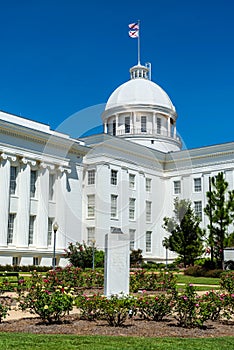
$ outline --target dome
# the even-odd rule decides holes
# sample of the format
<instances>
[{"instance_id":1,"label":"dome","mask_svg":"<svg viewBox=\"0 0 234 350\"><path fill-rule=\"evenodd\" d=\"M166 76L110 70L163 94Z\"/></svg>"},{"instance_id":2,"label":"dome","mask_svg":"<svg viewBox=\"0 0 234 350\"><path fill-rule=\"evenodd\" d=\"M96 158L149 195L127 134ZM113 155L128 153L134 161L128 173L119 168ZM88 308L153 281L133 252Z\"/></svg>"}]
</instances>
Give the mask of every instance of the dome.
<instances>
[{"instance_id":1,"label":"dome","mask_svg":"<svg viewBox=\"0 0 234 350\"><path fill-rule=\"evenodd\" d=\"M171 110L175 111L175 107L173 105L169 97L163 89L158 85L151 81L147 79L137 78L139 79L133 79L128 81L120 86L112 93L107 102L105 110L126 105L135 105L139 104L150 105L156 105L161 107L165 107Z\"/></svg>"}]
</instances>

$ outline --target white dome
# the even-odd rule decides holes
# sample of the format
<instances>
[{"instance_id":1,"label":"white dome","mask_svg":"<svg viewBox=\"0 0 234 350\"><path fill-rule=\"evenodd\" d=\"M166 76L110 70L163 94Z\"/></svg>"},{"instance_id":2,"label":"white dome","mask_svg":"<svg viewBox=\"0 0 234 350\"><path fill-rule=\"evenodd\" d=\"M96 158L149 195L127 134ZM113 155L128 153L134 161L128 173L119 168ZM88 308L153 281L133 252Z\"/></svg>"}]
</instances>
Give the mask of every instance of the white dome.
<instances>
[{"instance_id":1,"label":"white dome","mask_svg":"<svg viewBox=\"0 0 234 350\"><path fill-rule=\"evenodd\" d=\"M107 102L105 110L126 105L135 105L139 104L150 105L156 105L161 107L165 107L175 111L175 108L172 103L169 97L163 89L159 86L153 82L147 79L137 78L139 79L133 79L125 83L120 86L112 93Z\"/></svg>"}]
</instances>

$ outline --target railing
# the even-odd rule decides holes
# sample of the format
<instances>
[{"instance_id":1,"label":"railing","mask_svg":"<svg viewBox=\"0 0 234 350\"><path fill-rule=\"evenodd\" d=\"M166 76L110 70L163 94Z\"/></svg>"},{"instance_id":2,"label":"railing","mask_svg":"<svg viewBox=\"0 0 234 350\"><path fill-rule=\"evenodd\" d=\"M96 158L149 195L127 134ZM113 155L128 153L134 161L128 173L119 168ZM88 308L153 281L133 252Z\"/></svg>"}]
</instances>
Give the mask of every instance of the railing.
<instances>
[{"instance_id":1,"label":"railing","mask_svg":"<svg viewBox=\"0 0 234 350\"><path fill-rule=\"evenodd\" d=\"M122 129L116 130L114 137L115 136L131 135L150 136L160 136L168 138L172 138L176 140L181 141L180 137L173 131L172 132L168 134L168 132L164 130L160 130L162 131L159 133L154 129L150 129L146 131L142 131L142 129L129 128L129 133ZM108 131L108 134L113 135L113 133L112 131Z\"/></svg>"}]
</instances>

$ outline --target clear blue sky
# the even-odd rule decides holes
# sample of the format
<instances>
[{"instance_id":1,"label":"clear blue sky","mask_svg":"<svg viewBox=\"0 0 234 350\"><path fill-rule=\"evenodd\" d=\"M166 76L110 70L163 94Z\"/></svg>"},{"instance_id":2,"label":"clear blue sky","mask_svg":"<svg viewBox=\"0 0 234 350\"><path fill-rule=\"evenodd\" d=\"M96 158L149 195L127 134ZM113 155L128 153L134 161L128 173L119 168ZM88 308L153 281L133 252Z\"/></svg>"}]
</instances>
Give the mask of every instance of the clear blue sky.
<instances>
[{"instance_id":1,"label":"clear blue sky","mask_svg":"<svg viewBox=\"0 0 234 350\"><path fill-rule=\"evenodd\" d=\"M84 108L106 102L112 91L129 78L129 68L137 63L137 40L128 37L128 23L141 19L141 63L152 62L152 80L163 87L173 101L178 113L178 129L188 148L233 141L234 128L233 119L234 83L234 0L228 0L160 0L136 1L122 0L114 1L108 0L90 1L74 0L0 0L0 40L1 44L0 65L0 109L15 114L49 124L54 130L71 116ZM73 129L77 128L77 138L81 130L90 129L90 120L94 127L101 124L100 115L96 113L89 117L80 117L78 125L73 125Z\"/></svg>"}]
</instances>

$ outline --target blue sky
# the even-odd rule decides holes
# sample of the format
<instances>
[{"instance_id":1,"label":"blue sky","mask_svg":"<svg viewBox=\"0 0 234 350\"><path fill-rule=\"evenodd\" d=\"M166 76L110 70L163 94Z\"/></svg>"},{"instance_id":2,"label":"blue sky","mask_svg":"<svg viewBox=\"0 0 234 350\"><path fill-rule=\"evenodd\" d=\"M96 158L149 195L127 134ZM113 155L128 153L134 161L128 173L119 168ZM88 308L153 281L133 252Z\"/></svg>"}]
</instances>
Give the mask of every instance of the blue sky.
<instances>
[{"instance_id":1,"label":"blue sky","mask_svg":"<svg viewBox=\"0 0 234 350\"><path fill-rule=\"evenodd\" d=\"M152 79L167 92L176 108L178 115L177 128L188 148L233 141L234 126L233 121L234 79L234 25L233 20L234 0L202 0L193 1L173 0L123 1L91 0L87 1L75 0L0 0L0 41L1 45L0 64L0 109L5 111L48 124L54 129L62 130L67 120L71 120L69 127L77 137L85 131L101 124L100 114L101 110L100 106L78 113L83 109L97 105L103 106L114 89L129 79L129 68L137 63L137 40L128 37L128 23L141 19L141 63L152 62ZM75 120L71 117L74 113L78 116Z\"/></svg>"}]
</instances>

